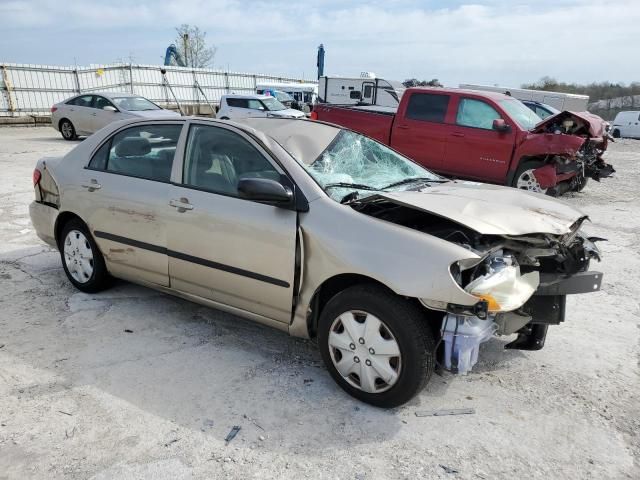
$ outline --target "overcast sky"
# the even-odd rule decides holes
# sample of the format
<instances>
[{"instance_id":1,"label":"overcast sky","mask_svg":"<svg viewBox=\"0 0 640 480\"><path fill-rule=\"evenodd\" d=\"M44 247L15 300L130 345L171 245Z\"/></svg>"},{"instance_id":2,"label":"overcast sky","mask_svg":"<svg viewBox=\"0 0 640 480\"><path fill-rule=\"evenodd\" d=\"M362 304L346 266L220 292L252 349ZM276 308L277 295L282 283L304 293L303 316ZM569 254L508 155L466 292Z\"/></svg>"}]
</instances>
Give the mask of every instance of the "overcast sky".
<instances>
[{"instance_id":1,"label":"overcast sky","mask_svg":"<svg viewBox=\"0 0 640 480\"><path fill-rule=\"evenodd\" d=\"M361 71L371 71L384 78L399 80L414 77L421 79L438 78L447 85L478 83L514 86L549 75L563 81L640 81L640 0L618 0L611 2L588 0L486 1L482 2L391 0L350 1L322 0L309 1L157 0L0 0L0 62L33 63L60 65L109 63L132 58L134 63L157 64L162 62L166 48L175 38L175 27L182 23L193 24L208 32L207 40L219 48L213 66L236 71L315 77L317 45L324 43L326 50L325 73L329 75L358 76Z\"/></svg>"}]
</instances>

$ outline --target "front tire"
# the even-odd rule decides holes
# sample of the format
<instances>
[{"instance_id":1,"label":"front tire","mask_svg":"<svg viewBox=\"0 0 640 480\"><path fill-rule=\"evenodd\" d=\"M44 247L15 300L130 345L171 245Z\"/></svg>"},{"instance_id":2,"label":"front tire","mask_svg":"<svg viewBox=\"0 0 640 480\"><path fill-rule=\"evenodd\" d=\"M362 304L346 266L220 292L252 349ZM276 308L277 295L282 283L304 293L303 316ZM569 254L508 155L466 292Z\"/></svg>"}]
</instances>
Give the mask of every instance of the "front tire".
<instances>
[{"instance_id":1,"label":"front tire","mask_svg":"<svg viewBox=\"0 0 640 480\"><path fill-rule=\"evenodd\" d=\"M64 139L68 141L71 141L77 138L76 130L71 121L67 119L63 119L60 123L60 132Z\"/></svg>"},{"instance_id":2,"label":"front tire","mask_svg":"<svg viewBox=\"0 0 640 480\"><path fill-rule=\"evenodd\" d=\"M543 166L544 166L544 163L539 161L526 161L521 163L513 178L512 187L537 193L546 194L549 189L541 187L538 181L535 177L534 170Z\"/></svg>"},{"instance_id":3,"label":"front tire","mask_svg":"<svg viewBox=\"0 0 640 480\"><path fill-rule=\"evenodd\" d=\"M619 129L614 129L612 133L612 136L615 138L621 138L621 134Z\"/></svg>"},{"instance_id":4,"label":"front tire","mask_svg":"<svg viewBox=\"0 0 640 480\"><path fill-rule=\"evenodd\" d=\"M78 219L72 219L63 226L59 242L59 246L63 267L67 277L74 286L83 292L92 293L98 292L108 287L110 283L110 278L103 257L86 225Z\"/></svg>"},{"instance_id":5,"label":"front tire","mask_svg":"<svg viewBox=\"0 0 640 480\"><path fill-rule=\"evenodd\" d=\"M340 292L327 303L320 316L318 330L319 347L325 364L331 375L341 388L357 399L378 407L391 408L404 404L423 389L433 372L435 363L435 342L423 311L419 307L383 288L375 285L358 285Z\"/></svg>"}]
</instances>

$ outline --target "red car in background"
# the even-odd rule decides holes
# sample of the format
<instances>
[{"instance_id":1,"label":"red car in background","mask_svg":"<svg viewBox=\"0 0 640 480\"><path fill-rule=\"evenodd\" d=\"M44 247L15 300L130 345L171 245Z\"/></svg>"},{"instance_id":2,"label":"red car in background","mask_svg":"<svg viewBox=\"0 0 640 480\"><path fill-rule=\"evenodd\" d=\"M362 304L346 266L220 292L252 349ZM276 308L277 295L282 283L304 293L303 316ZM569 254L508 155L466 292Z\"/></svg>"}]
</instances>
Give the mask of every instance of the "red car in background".
<instances>
[{"instance_id":1,"label":"red car in background","mask_svg":"<svg viewBox=\"0 0 640 480\"><path fill-rule=\"evenodd\" d=\"M363 105L353 106L318 104L310 118L336 124L364 134L386 144L430 169L444 175L506 185L557 196L569 190L582 191L589 177L597 180L611 175L615 170L603 161L602 154L606 150L608 138L603 120L586 112L561 112L542 121L537 115L515 98L498 93L456 89L432 88L410 88L405 91L397 108Z\"/></svg>"}]
</instances>

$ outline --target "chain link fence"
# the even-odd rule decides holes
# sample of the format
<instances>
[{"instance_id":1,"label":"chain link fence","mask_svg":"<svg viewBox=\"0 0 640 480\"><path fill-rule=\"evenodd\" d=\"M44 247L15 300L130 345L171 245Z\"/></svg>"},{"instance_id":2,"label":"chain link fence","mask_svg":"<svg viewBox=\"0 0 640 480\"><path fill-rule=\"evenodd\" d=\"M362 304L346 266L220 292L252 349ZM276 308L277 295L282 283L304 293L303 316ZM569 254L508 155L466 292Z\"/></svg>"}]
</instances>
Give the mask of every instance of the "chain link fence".
<instances>
[{"instance_id":1,"label":"chain link fence","mask_svg":"<svg viewBox=\"0 0 640 480\"><path fill-rule=\"evenodd\" d=\"M255 93L257 84L298 83L318 83L302 79L261 74L240 73L206 69L169 66L124 64L94 65L87 67L72 67L0 63L0 117L37 116L48 116L52 105L76 94L101 91L108 92L128 92L140 95L168 108L176 108L176 103L169 88L164 84L161 69L166 70L166 77L180 105L203 105L209 102L215 105L219 104L220 97L227 93Z\"/></svg>"}]
</instances>

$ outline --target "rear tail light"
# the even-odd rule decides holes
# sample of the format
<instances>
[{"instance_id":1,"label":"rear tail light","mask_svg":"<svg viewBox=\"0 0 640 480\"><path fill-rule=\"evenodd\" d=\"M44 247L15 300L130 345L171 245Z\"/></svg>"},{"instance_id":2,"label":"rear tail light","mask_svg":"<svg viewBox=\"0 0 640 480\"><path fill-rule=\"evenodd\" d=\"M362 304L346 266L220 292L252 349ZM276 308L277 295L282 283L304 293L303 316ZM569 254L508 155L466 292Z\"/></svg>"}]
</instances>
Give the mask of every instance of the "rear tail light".
<instances>
[{"instance_id":1,"label":"rear tail light","mask_svg":"<svg viewBox=\"0 0 640 480\"><path fill-rule=\"evenodd\" d=\"M52 106L51 109L51 113L54 113L57 109L57 107L56 106Z\"/></svg>"},{"instance_id":2,"label":"rear tail light","mask_svg":"<svg viewBox=\"0 0 640 480\"><path fill-rule=\"evenodd\" d=\"M310 114L310 118L313 120L318 120L318 115L316 111L312 111Z\"/></svg>"},{"instance_id":3,"label":"rear tail light","mask_svg":"<svg viewBox=\"0 0 640 480\"><path fill-rule=\"evenodd\" d=\"M33 183L34 187L38 185L41 179L41 172L36 167L33 172Z\"/></svg>"}]
</instances>

